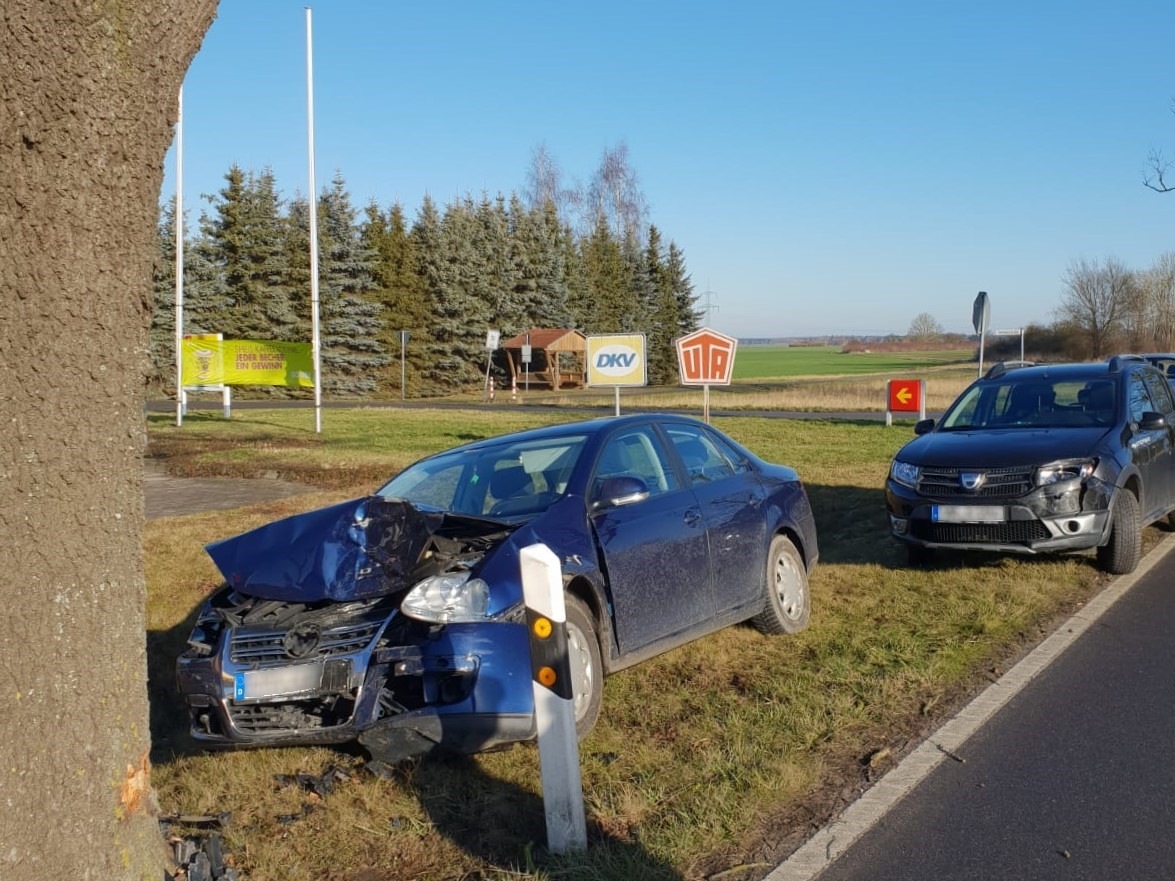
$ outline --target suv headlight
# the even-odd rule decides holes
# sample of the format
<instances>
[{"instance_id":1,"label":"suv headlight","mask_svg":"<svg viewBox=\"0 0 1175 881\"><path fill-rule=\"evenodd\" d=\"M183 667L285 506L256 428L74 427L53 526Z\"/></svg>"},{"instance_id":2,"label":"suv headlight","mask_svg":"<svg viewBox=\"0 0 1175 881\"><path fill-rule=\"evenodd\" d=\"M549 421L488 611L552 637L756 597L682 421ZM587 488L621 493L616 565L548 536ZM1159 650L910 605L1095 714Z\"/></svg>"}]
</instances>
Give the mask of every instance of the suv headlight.
<instances>
[{"instance_id":1,"label":"suv headlight","mask_svg":"<svg viewBox=\"0 0 1175 881\"><path fill-rule=\"evenodd\" d=\"M920 473L920 467L894 459L891 465L890 474L892 479L898 483L911 488L916 489Z\"/></svg>"},{"instance_id":2,"label":"suv headlight","mask_svg":"<svg viewBox=\"0 0 1175 881\"><path fill-rule=\"evenodd\" d=\"M1055 462L1040 466L1035 472L1035 485L1040 487L1074 479L1085 479L1093 474L1097 465L1097 459L1075 459Z\"/></svg>"},{"instance_id":3,"label":"suv headlight","mask_svg":"<svg viewBox=\"0 0 1175 881\"><path fill-rule=\"evenodd\" d=\"M485 620L488 607L488 584L480 578L471 578L468 571L432 576L420 582L412 588L401 603L401 612L415 619L432 623L473 623Z\"/></svg>"}]
</instances>

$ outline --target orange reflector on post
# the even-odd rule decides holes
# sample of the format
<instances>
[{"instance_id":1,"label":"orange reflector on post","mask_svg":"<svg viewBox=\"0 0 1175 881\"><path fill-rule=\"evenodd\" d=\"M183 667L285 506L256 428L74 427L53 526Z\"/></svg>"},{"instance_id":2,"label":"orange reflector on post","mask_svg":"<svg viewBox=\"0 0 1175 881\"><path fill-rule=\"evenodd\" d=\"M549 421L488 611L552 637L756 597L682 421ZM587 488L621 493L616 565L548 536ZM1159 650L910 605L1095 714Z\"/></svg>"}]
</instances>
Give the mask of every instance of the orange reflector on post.
<instances>
[{"instance_id":1,"label":"orange reflector on post","mask_svg":"<svg viewBox=\"0 0 1175 881\"><path fill-rule=\"evenodd\" d=\"M541 639L545 639L549 638L552 632L552 624L550 620L544 617L538 617L533 623L533 631L535 636Z\"/></svg>"},{"instance_id":2,"label":"orange reflector on post","mask_svg":"<svg viewBox=\"0 0 1175 881\"><path fill-rule=\"evenodd\" d=\"M538 681L543 685L547 687L551 687L555 684L557 677L553 668L545 666L539 669L538 674Z\"/></svg>"}]
</instances>

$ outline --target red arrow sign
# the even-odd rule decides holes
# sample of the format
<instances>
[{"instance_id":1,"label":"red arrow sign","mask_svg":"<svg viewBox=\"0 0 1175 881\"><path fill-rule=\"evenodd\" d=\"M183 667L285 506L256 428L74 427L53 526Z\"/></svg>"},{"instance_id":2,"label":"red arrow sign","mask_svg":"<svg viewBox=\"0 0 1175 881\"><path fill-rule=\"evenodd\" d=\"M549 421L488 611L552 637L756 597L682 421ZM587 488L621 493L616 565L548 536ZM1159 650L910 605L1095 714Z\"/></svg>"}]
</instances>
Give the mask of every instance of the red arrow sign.
<instances>
[{"instance_id":1,"label":"red arrow sign","mask_svg":"<svg viewBox=\"0 0 1175 881\"><path fill-rule=\"evenodd\" d=\"M922 412L923 384L921 380L907 379L891 379L888 383L888 409L892 412Z\"/></svg>"}]
</instances>

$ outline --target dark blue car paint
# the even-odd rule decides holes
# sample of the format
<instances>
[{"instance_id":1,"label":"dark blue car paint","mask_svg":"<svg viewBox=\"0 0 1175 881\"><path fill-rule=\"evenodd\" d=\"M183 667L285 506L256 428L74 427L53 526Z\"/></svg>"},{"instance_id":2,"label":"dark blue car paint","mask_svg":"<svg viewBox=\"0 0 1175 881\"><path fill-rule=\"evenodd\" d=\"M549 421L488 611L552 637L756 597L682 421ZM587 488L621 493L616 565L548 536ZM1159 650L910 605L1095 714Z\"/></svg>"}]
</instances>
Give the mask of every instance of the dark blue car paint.
<instances>
[{"instance_id":1,"label":"dark blue car paint","mask_svg":"<svg viewBox=\"0 0 1175 881\"><path fill-rule=\"evenodd\" d=\"M196 737L219 745L360 740L373 749L395 752L438 742L467 752L533 736L533 701L526 629L520 622L520 549L543 542L560 556L565 584L595 612L606 670L616 670L753 615L762 608L767 549L774 534L789 534L811 571L818 559L815 525L806 495L794 470L764 462L725 437L724 441L747 458L754 471L693 490L680 460L671 462L681 488L629 506L593 509L587 498L599 453L615 431L667 422L698 427L696 419L634 416L532 430L513 437L589 435L563 494L538 516L503 521L422 511L398 499L370 496L288 518L207 547L229 585L244 594L269 600L302 603L354 600L405 593L421 575L420 551L434 534L447 532L494 537L470 573L490 584L489 620L481 624L413 625L425 636L373 649L351 719L327 731L299 730L246 736L233 728L226 711L233 691L226 683L227 645L220 646L212 657L181 656L178 667L181 691L189 698ZM419 677L420 703L389 716L379 705L379 689L385 677ZM197 715L220 708L221 724L198 730ZM498 437L461 448L471 456L504 441ZM392 632L400 613L392 612L383 632Z\"/></svg>"}]
</instances>

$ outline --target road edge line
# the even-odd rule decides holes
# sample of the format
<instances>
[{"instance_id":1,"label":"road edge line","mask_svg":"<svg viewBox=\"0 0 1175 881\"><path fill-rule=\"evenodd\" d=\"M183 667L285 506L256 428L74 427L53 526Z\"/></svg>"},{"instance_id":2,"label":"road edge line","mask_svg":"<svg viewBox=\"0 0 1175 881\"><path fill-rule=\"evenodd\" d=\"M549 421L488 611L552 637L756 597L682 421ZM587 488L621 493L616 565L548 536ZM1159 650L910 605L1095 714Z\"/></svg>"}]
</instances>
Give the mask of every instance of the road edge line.
<instances>
[{"instance_id":1,"label":"road edge line","mask_svg":"<svg viewBox=\"0 0 1175 881\"><path fill-rule=\"evenodd\" d=\"M813 881L942 762L1055 660L1175 547L1175 535L1168 535L1149 552L1134 572L1116 578L1001 677L977 696L836 817L813 835L790 856L767 875L764 881Z\"/></svg>"}]
</instances>

